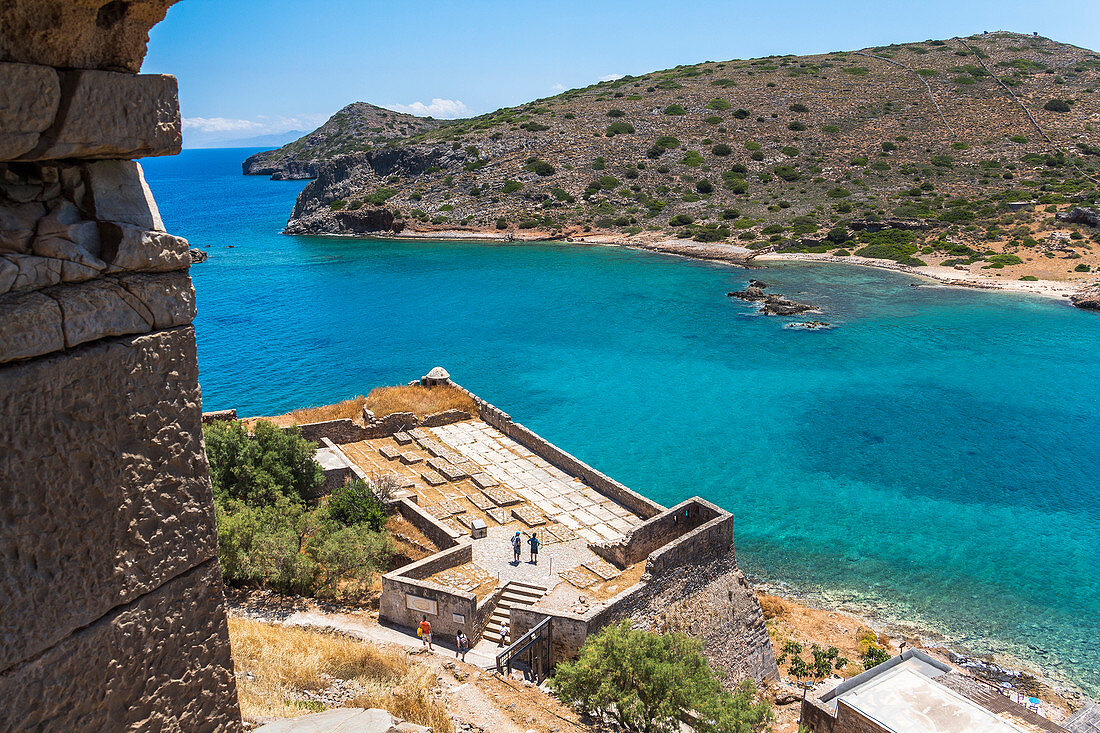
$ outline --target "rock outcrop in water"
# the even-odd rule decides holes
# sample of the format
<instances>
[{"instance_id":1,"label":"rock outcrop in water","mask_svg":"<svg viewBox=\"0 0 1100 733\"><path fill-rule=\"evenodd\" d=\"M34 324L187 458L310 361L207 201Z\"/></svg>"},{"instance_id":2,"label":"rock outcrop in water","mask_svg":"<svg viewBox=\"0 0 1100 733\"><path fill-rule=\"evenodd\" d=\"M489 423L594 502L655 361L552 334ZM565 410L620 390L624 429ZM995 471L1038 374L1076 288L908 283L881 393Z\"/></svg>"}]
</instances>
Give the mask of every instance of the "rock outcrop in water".
<instances>
[{"instance_id":1,"label":"rock outcrop in water","mask_svg":"<svg viewBox=\"0 0 1100 733\"><path fill-rule=\"evenodd\" d=\"M1100 310L1100 284L1094 284L1083 289L1072 295L1070 299L1072 304L1079 308L1091 310Z\"/></svg>"},{"instance_id":2,"label":"rock outcrop in water","mask_svg":"<svg viewBox=\"0 0 1100 733\"><path fill-rule=\"evenodd\" d=\"M761 281L753 279L745 290L730 292L726 295L750 302L758 302L762 304L760 311L766 315L773 315L788 316L817 310L815 306L794 301L778 294L770 294L763 292L768 285Z\"/></svg>"}]
</instances>

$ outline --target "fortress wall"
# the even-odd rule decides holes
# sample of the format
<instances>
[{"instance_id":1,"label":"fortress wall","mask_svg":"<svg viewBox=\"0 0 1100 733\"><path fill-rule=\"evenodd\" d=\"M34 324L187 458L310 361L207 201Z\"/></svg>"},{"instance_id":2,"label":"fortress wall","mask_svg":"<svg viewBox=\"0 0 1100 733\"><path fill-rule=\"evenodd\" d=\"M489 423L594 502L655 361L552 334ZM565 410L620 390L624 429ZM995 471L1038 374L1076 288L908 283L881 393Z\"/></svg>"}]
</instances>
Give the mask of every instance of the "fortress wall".
<instances>
[{"instance_id":1,"label":"fortress wall","mask_svg":"<svg viewBox=\"0 0 1100 733\"><path fill-rule=\"evenodd\" d=\"M384 575L382 579L382 593L379 606L379 619L383 621L415 629L425 616L432 625L433 634L440 638L444 635L454 635L461 629L471 636L478 621L478 605L476 595L435 584L423 579L436 573L472 561L473 549L471 544L463 543Z\"/></svg>"},{"instance_id":2,"label":"fortress wall","mask_svg":"<svg viewBox=\"0 0 1100 733\"><path fill-rule=\"evenodd\" d=\"M182 142L176 83L172 76L138 74L149 30L175 0L8 0L0 5L0 487L0 700L0 729L240 731L240 724L217 553L213 506L201 428L201 400L192 320L196 311L187 241L166 232L140 166L131 157L178 154Z\"/></svg>"},{"instance_id":3,"label":"fortress wall","mask_svg":"<svg viewBox=\"0 0 1100 733\"><path fill-rule=\"evenodd\" d=\"M726 514L723 510L710 503L696 497L685 501L651 518L617 541L590 545L591 549L603 558L623 568L649 558L654 551L671 543L691 532L708 521ZM700 548L692 542L682 550L682 557L689 562L694 561L694 552Z\"/></svg>"}]
</instances>

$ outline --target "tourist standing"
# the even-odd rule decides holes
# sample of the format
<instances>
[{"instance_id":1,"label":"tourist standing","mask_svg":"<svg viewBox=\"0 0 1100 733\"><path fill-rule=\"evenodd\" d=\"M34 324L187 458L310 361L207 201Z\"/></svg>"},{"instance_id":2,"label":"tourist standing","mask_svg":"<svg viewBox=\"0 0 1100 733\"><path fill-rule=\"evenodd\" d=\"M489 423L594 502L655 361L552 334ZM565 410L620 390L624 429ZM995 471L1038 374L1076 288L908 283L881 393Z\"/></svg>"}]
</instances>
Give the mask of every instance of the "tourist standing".
<instances>
[{"instance_id":1,"label":"tourist standing","mask_svg":"<svg viewBox=\"0 0 1100 733\"><path fill-rule=\"evenodd\" d=\"M502 647L505 643L509 634L509 622L506 618L501 624L500 635L499 639L498 646Z\"/></svg>"},{"instance_id":2,"label":"tourist standing","mask_svg":"<svg viewBox=\"0 0 1100 733\"><path fill-rule=\"evenodd\" d=\"M456 645L457 649L456 654L456 658L460 657L463 662L465 661L465 655L469 648L469 641L464 632L460 630L457 634L456 639Z\"/></svg>"},{"instance_id":3,"label":"tourist standing","mask_svg":"<svg viewBox=\"0 0 1100 733\"><path fill-rule=\"evenodd\" d=\"M521 535L519 531L516 531L511 541L514 553L514 564L518 565L521 560Z\"/></svg>"},{"instance_id":4,"label":"tourist standing","mask_svg":"<svg viewBox=\"0 0 1100 733\"><path fill-rule=\"evenodd\" d=\"M418 630L422 640L422 646L426 645L429 651L434 651L432 644L432 632L430 623L424 615L420 624Z\"/></svg>"},{"instance_id":5,"label":"tourist standing","mask_svg":"<svg viewBox=\"0 0 1100 733\"><path fill-rule=\"evenodd\" d=\"M541 543L536 534L538 533L532 532L528 539L528 543L530 548L531 563L537 565L539 547Z\"/></svg>"}]
</instances>

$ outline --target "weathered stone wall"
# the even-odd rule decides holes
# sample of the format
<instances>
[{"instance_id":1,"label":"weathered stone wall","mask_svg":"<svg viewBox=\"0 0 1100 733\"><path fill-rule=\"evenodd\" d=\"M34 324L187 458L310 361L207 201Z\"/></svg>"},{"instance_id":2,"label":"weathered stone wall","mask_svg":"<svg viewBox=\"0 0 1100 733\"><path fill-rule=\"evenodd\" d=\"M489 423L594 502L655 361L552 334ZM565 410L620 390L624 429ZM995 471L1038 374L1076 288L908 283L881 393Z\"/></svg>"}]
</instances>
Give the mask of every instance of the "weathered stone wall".
<instances>
[{"instance_id":1,"label":"weathered stone wall","mask_svg":"<svg viewBox=\"0 0 1100 733\"><path fill-rule=\"evenodd\" d=\"M825 705L811 698L807 698L801 702L801 718L804 726L813 733L834 733L836 717Z\"/></svg>"},{"instance_id":2,"label":"weathered stone wall","mask_svg":"<svg viewBox=\"0 0 1100 733\"><path fill-rule=\"evenodd\" d=\"M382 593L379 606L379 617L381 621L415 629L425 615L432 625L433 633L440 636L456 634L460 630L472 636L477 622L477 597L473 594L449 588L424 580L428 576L446 569L472 561L472 545L463 543L406 566L397 571L385 574L382 579ZM435 612L422 608L413 608L418 600L434 602Z\"/></svg>"},{"instance_id":3,"label":"weathered stone wall","mask_svg":"<svg viewBox=\"0 0 1100 733\"><path fill-rule=\"evenodd\" d=\"M367 429L355 424L352 420L344 418L335 420L304 424L298 426L301 436L310 442L320 443L322 438L327 438L338 445L361 441L373 437Z\"/></svg>"},{"instance_id":4,"label":"weathered stone wall","mask_svg":"<svg viewBox=\"0 0 1100 733\"><path fill-rule=\"evenodd\" d=\"M8 0L0 5L0 487L0 730L99 730L232 731L240 727L217 554L213 506L201 428L201 403L192 319L195 311L187 241L167 233L135 157L176 154L182 141L175 78L138 74L149 31L174 0Z\"/></svg>"},{"instance_id":5,"label":"weathered stone wall","mask_svg":"<svg viewBox=\"0 0 1100 733\"><path fill-rule=\"evenodd\" d=\"M694 530L702 524L726 514L721 509L704 500L693 497L647 520L618 541L590 545L592 550L605 559L623 568L648 558L654 551Z\"/></svg>"},{"instance_id":6,"label":"weathered stone wall","mask_svg":"<svg viewBox=\"0 0 1100 733\"><path fill-rule=\"evenodd\" d=\"M427 537L436 546L444 549L452 547L457 544L459 535L444 525L432 515L422 509L409 498L404 498L394 503L394 506L400 514Z\"/></svg>"}]
</instances>

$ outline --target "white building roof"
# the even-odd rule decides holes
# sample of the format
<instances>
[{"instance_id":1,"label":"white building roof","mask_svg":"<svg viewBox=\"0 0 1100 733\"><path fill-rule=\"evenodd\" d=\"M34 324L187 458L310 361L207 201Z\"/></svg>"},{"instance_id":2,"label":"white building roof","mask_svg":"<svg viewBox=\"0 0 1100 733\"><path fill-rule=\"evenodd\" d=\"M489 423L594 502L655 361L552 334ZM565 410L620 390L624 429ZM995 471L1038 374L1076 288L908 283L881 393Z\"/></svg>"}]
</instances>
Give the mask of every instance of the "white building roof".
<instances>
[{"instance_id":1,"label":"white building roof","mask_svg":"<svg viewBox=\"0 0 1100 733\"><path fill-rule=\"evenodd\" d=\"M910 658L841 693L836 699L896 733L1027 733L1026 729L1014 725L960 694L934 681L929 675L928 665L918 658Z\"/></svg>"}]
</instances>

